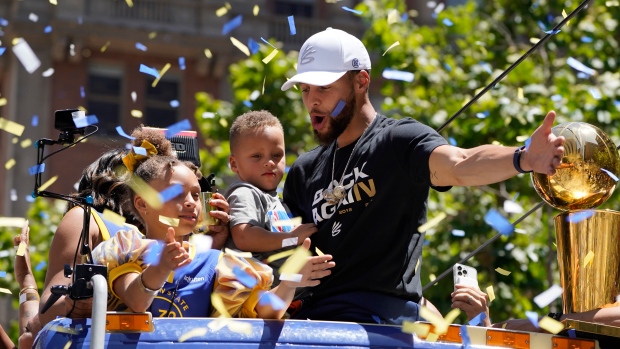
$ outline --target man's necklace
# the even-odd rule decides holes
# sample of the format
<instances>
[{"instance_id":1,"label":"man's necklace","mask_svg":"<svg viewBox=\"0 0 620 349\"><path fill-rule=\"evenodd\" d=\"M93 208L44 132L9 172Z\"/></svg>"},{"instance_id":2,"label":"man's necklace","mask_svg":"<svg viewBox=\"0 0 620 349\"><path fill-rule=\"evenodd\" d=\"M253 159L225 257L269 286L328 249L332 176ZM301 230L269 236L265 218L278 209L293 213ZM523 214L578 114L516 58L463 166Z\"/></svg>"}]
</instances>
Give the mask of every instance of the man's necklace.
<instances>
[{"instance_id":1,"label":"man's necklace","mask_svg":"<svg viewBox=\"0 0 620 349\"><path fill-rule=\"evenodd\" d=\"M327 189L324 190L322 194L327 203L331 205L335 205L339 203L346 195L346 191L343 182L346 171L351 160L358 146L361 142L366 132L370 128L372 121L366 128L356 143L348 159L343 172L341 178L336 186L332 188L334 182L335 160L337 149L337 139L336 142L336 148L332 160L332 174L331 181Z\"/></svg>"}]
</instances>

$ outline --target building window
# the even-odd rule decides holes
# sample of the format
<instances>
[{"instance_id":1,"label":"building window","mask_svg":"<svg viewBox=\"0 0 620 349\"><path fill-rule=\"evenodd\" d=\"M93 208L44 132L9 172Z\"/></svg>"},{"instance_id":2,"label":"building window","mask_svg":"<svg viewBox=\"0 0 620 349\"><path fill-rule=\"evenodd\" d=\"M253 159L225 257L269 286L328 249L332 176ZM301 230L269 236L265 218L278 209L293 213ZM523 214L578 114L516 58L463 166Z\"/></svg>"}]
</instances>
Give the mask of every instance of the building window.
<instances>
[{"instance_id":1,"label":"building window","mask_svg":"<svg viewBox=\"0 0 620 349\"><path fill-rule=\"evenodd\" d=\"M292 16L308 18L312 18L314 10L314 0L274 0L274 14L279 15Z\"/></svg>"},{"instance_id":2,"label":"building window","mask_svg":"<svg viewBox=\"0 0 620 349\"><path fill-rule=\"evenodd\" d=\"M88 83L86 88L87 106L87 115L96 115L99 121L98 125L99 129L96 135L100 136L113 137L117 135L115 128L120 124L121 103L123 72L123 68L110 66L90 65L88 73Z\"/></svg>"},{"instance_id":3,"label":"building window","mask_svg":"<svg viewBox=\"0 0 620 349\"><path fill-rule=\"evenodd\" d=\"M152 127L156 127L165 128L178 121L179 110L175 103L179 103L179 81L171 75L166 75L158 83L156 87L152 87L153 79L151 78L147 79L144 120L145 124Z\"/></svg>"}]
</instances>

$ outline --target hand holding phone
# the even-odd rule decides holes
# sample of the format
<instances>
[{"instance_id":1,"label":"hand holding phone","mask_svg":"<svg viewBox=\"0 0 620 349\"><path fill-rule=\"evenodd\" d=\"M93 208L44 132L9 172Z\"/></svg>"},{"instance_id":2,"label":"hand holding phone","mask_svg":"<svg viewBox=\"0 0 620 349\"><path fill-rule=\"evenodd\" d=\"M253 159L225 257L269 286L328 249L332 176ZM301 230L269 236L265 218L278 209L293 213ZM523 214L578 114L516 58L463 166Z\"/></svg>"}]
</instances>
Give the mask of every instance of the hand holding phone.
<instances>
[{"instance_id":1,"label":"hand holding phone","mask_svg":"<svg viewBox=\"0 0 620 349\"><path fill-rule=\"evenodd\" d=\"M473 287L478 288L477 275L477 271L475 268L468 266L456 263L453 267L454 284L460 284L467 285Z\"/></svg>"}]
</instances>

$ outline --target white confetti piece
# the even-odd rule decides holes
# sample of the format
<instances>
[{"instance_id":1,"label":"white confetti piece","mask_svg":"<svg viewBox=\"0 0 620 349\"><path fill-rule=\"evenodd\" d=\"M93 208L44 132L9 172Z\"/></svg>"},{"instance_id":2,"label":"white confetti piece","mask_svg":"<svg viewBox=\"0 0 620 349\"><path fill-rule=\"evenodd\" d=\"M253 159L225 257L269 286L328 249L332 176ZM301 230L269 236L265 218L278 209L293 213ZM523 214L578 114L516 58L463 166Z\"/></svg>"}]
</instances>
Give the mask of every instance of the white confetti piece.
<instances>
[{"instance_id":1,"label":"white confetti piece","mask_svg":"<svg viewBox=\"0 0 620 349\"><path fill-rule=\"evenodd\" d=\"M298 243L298 237L294 237L292 238L283 239L282 242L282 248L288 247L291 246L296 246Z\"/></svg>"},{"instance_id":2,"label":"white confetti piece","mask_svg":"<svg viewBox=\"0 0 620 349\"><path fill-rule=\"evenodd\" d=\"M562 287L554 283L550 288L543 292L533 298L533 300L540 308L544 308L556 299L562 295L563 291Z\"/></svg>"},{"instance_id":3,"label":"white confetti piece","mask_svg":"<svg viewBox=\"0 0 620 349\"><path fill-rule=\"evenodd\" d=\"M52 68L50 68L46 70L42 73L43 78L44 77L49 77L53 75L55 70Z\"/></svg>"},{"instance_id":4,"label":"white confetti piece","mask_svg":"<svg viewBox=\"0 0 620 349\"><path fill-rule=\"evenodd\" d=\"M195 328L185 333L178 338L178 341L181 343L186 341L191 338L205 336L207 333L207 328Z\"/></svg>"},{"instance_id":5,"label":"white confetti piece","mask_svg":"<svg viewBox=\"0 0 620 349\"><path fill-rule=\"evenodd\" d=\"M0 217L0 227L12 227L21 228L24 226L26 219L25 219L21 217Z\"/></svg>"},{"instance_id":6,"label":"white confetti piece","mask_svg":"<svg viewBox=\"0 0 620 349\"><path fill-rule=\"evenodd\" d=\"M16 44L12 47L13 52L24 67L28 72L28 73L32 73L37 70L40 66L41 62L28 44L24 39L19 39Z\"/></svg>"}]
</instances>

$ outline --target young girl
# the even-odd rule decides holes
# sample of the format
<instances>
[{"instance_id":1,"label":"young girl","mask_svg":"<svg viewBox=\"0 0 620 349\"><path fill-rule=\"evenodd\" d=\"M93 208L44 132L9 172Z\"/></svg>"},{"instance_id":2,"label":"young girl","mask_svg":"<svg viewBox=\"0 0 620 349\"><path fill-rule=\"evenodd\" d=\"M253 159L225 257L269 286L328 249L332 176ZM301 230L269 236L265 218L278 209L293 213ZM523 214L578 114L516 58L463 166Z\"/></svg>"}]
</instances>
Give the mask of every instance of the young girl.
<instances>
[{"instance_id":1,"label":"young girl","mask_svg":"<svg viewBox=\"0 0 620 349\"><path fill-rule=\"evenodd\" d=\"M193 164L180 161L172 157L155 155L136 165L134 175L159 192L174 185L179 185L183 192L159 206L141 193L131 192L130 199L135 213L143 223L145 239L134 231L121 231L112 239L99 245L93 252L93 257L97 263L108 265L108 280L112 298L116 300L109 310L129 309L136 312L149 311L155 316L166 317L198 317L217 316L218 312L213 310L210 294L214 292L221 296L228 311L232 316L247 317L281 318L286 309L275 310L271 307L258 304L260 292L269 290L273 278L271 268L253 259L246 259L212 250L197 252L195 247L186 241L189 235L195 228L201 211L200 192L196 168ZM331 273L330 269L334 266L329 255L310 258L302 270L302 281L298 283L287 281L270 291L281 298L287 305L291 301L296 287L316 285L319 279ZM237 266L256 281L256 287L244 286L233 272ZM154 264L148 258L159 245L156 239L164 244Z\"/></svg>"}]
</instances>

